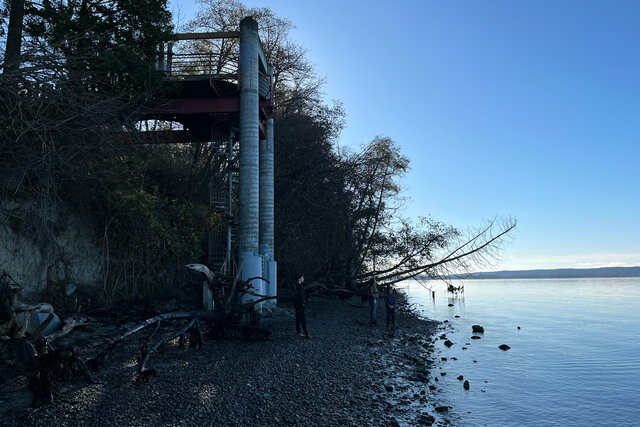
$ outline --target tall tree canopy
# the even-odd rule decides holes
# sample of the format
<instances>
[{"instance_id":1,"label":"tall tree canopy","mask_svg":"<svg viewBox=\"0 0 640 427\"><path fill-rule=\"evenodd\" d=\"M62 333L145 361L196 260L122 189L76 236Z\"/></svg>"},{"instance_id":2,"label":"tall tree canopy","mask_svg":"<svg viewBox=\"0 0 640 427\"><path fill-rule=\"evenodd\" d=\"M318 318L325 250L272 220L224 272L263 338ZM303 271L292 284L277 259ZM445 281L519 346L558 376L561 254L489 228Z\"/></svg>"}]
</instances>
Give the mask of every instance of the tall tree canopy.
<instances>
[{"instance_id":1,"label":"tall tree canopy","mask_svg":"<svg viewBox=\"0 0 640 427\"><path fill-rule=\"evenodd\" d=\"M154 62L161 43L167 40L172 31L171 16L165 0L41 0L27 3L25 14L25 23L26 49L36 49L41 53L61 55L64 59L65 68L70 72L79 73L92 89L97 90L97 83L101 83L100 90L108 90L110 85L116 90L146 85L153 74Z\"/></svg>"},{"instance_id":2,"label":"tall tree canopy","mask_svg":"<svg viewBox=\"0 0 640 427\"><path fill-rule=\"evenodd\" d=\"M490 220L487 227L465 233L425 216L416 220L403 218L398 214L405 201L400 182L409 169L409 160L401 152L400 146L389 137L379 136L359 151L337 150L337 143L345 116L340 105L328 106L322 96L322 80L315 74L306 50L289 36L294 24L278 16L269 8L251 8L236 0L198 0L201 9L196 18L185 26L190 31L237 31L239 21L246 16L253 16L259 23L260 36L268 59L274 66L275 95L279 113L276 122L275 168L276 180L276 257L280 264L279 272L286 278L304 272L307 276L326 278L350 285L356 280L375 276L389 283L420 275L442 276L451 271L464 271L479 263L491 262L503 238L516 224L510 220ZM219 67L237 58L237 40L194 41L189 48L204 51L219 51Z\"/></svg>"},{"instance_id":3,"label":"tall tree canopy","mask_svg":"<svg viewBox=\"0 0 640 427\"><path fill-rule=\"evenodd\" d=\"M201 7L195 18L186 24L185 29L189 31L237 31L240 20L250 15L259 22L259 35L268 60L274 67L273 79L275 96L280 113L285 113L288 108L313 108L313 105L321 103L320 89L323 81L318 78L307 54L307 50L290 37L290 31L296 27L290 20L278 16L270 9L265 7L255 8L249 7L236 0L197 0ZM190 47L199 50L220 52L220 68L226 62L238 57L238 39L223 39L221 40L206 40L193 42Z\"/></svg>"},{"instance_id":4,"label":"tall tree canopy","mask_svg":"<svg viewBox=\"0 0 640 427\"><path fill-rule=\"evenodd\" d=\"M165 0L38 0L26 8L24 59L19 85L0 85L0 150L4 163L0 173L0 195L9 199L35 199L28 212L10 212L5 217L22 218L17 227L31 235L48 250L55 251L56 215L61 200L93 219L97 239L105 249L105 271L103 287L105 296L136 297L143 289L170 282L170 272L180 264L205 261L207 232L226 219L210 212L207 190L208 179L220 168L214 147L203 144L163 146L124 146L114 143L112 130L122 130L143 103L157 75L152 67L159 44L167 40L171 27ZM322 80L317 77L305 49L289 37L294 25L267 8L249 8L235 0L199 0L203 10L185 27L193 31L236 31L240 20L249 14L258 20L264 51L274 67L275 98L277 107L275 146L275 252L282 284L300 274L346 287L373 276L389 284L418 275L441 276L452 271L464 271L492 260L507 234L515 227L515 221L491 220L477 230L463 232L427 217L410 220L399 215L403 203L402 180L411 165L397 142L381 135L359 150L339 150L337 142L346 117L339 103L329 105L322 96ZM231 39L192 42L188 47L204 51L218 51L219 68L237 58L237 40Z\"/></svg>"}]
</instances>

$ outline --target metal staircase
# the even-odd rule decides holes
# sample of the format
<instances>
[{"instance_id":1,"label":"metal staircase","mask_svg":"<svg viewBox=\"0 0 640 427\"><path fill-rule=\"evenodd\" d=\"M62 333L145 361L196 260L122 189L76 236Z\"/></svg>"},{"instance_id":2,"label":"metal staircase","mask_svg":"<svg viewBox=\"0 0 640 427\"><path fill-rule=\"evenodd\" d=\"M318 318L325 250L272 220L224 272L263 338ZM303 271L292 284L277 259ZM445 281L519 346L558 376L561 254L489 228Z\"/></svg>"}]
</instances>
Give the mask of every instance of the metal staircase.
<instances>
[{"instance_id":1,"label":"metal staircase","mask_svg":"<svg viewBox=\"0 0 640 427\"><path fill-rule=\"evenodd\" d=\"M233 264L232 245L237 237L237 226L234 215L233 204L233 195L239 180L237 162L238 147L234 140L233 131L226 135L218 131L212 131L211 144L217 158L218 167L216 173L210 178L210 204L214 211L223 214L226 221L218 223L216 227L209 232L208 263L212 271L217 271L232 275L235 269Z\"/></svg>"}]
</instances>

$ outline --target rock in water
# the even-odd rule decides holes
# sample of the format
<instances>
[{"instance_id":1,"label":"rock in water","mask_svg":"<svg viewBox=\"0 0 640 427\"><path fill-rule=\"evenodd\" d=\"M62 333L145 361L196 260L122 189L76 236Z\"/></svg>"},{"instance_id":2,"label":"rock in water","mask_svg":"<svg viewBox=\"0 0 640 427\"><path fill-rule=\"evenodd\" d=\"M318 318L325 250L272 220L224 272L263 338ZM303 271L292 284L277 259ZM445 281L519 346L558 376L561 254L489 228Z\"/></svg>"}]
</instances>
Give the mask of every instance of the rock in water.
<instances>
[{"instance_id":1,"label":"rock in water","mask_svg":"<svg viewBox=\"0 0 640 427\"><path fill-rule=\"evenodd\" d=\"M463 388L466 390L469 390L470 389L470 385L468 380L465 380L463 384Z\"/></svg>"},{"instance_id":2,"label":"rock in water","mask_svg":"<svg viewBox=\"0 0 640 427\"><path fill-rule=\"evenodd\" d=\"M446 340L444 343L445 346L450 347L454 345L455 344L451 341L450 340Z\"/></svg>"},{"instance_id":3,"label":"rock in water","mask_svg":"<svg viewBox=\"0 0 640 427\"><path fill-rule=\"evenodd\" d=\"M435 406L435 411L439 413L447 412L449 408L448 406L437 406L436 408Z\"/></svg>"},{"instance_id":4,"label":"rock in water","mask_svg":"<svg viewBox=\"0 0 640 427\"><path fill-rule=\"evenodd\" d=\"M475 335L470 338L472 339L481 339L481 336L480 336Z\"/></svg>"},{"instance_id":5,"label":"rock in water","mask_svg":"<svg viewBox=\"0 0 640 427\"><path fill-rule=\"evenodd\" d=\"M460 381L464 379L465 378L461 375L457 377L457 380L461 380Z\"/></svg>"},{"instance_id":6,"label":"rock in water","mask_svg":"<svg viewBox=\"0 0 640 427\"><path fill-rule=\"evenodd\" d=\"M431 426L435 422L435 418L432 416L428 414L423 414L419 416L418 416L416 420L417 421L419 425Z\"/></svg>"},{"instance_id":7,"label":"rock in water","mask_svg":"<svg viewBox=\"0 0 640 427\"><path fill-rule=\"evenodd\" d=\"M475 333L484 333L484 328L482 326L478 325L472 325L472 332Z\"/></svg>"},{"instance_id":8,"label":"rock in water","mask_svg":"<svg viewBox=\"0 0 640 427\"><path fill-rule=\"evenodd\" d=\"M505 344L503 344L498 347L498 348L504 351L506 351L510 349L511 347Z\"/></svg>"}]
</instances>

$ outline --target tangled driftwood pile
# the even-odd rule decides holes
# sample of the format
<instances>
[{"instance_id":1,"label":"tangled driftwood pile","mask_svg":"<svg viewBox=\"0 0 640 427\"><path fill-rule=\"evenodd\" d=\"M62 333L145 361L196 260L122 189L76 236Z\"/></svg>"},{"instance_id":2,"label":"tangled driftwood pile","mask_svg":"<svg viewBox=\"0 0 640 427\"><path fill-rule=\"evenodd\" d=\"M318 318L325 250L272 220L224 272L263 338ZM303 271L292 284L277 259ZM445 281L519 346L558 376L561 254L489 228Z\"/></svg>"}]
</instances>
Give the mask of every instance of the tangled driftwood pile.
<instances>
[{"instance_id":1,"label":"tangled driftwood pile","mask_svg":"<svg viewBox=\"0 0 640 427\"><path fill-rule=\"evenodd\" d=\"M84 362L78 355L77 349L72 346L56 346L52 343L57 339L70 332L75 327L86 323L86 319L72 316L67 319L62 329L46 338L41 335L54 319L55 315L51 312L42 323L33 331L27 333L30 317L35 314L51 308L48 304L40 304L32 306L17 303L16 298L20 287L5 273L1 273L0 278L0 362L4 362L0 367L0 384L20 375L27 376L29 387L33 394L33 405L38 406L42 403L51 400L51 377L66 378L74 371L83 373L89 381L93 380ZM16 308L21 310L23 320L19 323Z\"/></svg>"},{"instance_id":2,"label":"tangled driftwood pile","mask_svg":"<svg viewBox=\"0 0 640 427\"><path fill-rule=\"evenodd\" d=\"M32 406L37 406L52 400L51 386L53 381L79 377L93 383L92 373L101 370L114 352L131 351L131 345L125 346L125 341L137 336L139 341L132 347L137 348L137 379L145 383L157 372L151 365L151 357L158 350L164 351L169 343L177 344L178 348L204 348L205 337L214 339L269 340L271 331L259 325L259 313L255 308L259 303L275 298L258 294L252 284L254 280L263 278L251 278L246 281L240 279L241 264L237 274L232 276L210 271L206 266L197 264L187 266L201 281L206 283L214 301L214 310L190 310L161 313L141 321L127 322L124 329L120 326L121 320L114 317L96 318L81 315L78 309L61 322L53 312L51 305L44 303L29 305L19 303L16 298L21 287L4 272L0 277L0 387L18 377L26 377L33 396ZM363 296L365 286L351 290L343 288L328 289L320 282L313 282L305 286L306 292L322 289L346 301L354 296ZM36 329L28 328L30 316L39 316ZM292 294L277 296L280 302L294 299ZM56 331L47 330L54 320L59 324ZM242 295L253 295L253 301L243 302ZM146 338L140 338L141 331L151 331ZM130 344L136 341L126 341Z\"/></svg>"},{"instance_id":3,"label":"tangled driftwood pile","mask_svg":"<svg viewBox=\"0 0 640 427\"><path fill-rule=\"evenodd\" d=\"M257 325L259 319L254 309L257 304L269 298L255 294L250 283L252 279L246 282L239 279L239 275L229 276L210 273L206 279L216 302L214 311L181 311L158 314L114 336L97 338L100 342L89 349L74 342L68 335L75 328L89 328L96 323L95 319L75 313L67 317L62 325L55 332L43 333L57 317L49 304L43 303L32 305L21 304L16 299L21 287L5 273L0 274L0 387L22 376L27 378L29 388L33 395L32 405L37 406L52 400L51 381L83 376L90 382L94 382L91 373L99 370L107 361L110 354L118 350L126 339L152 326L153 330L140 346L138 358L138 378L144 382L157 372L149 367L152 354L177 338L179 347L204 348L205 336L221 339L268 340L271 331ZM31 316L46 318L35 330L28 330ZM242 305L240 292L256 295L256 300ZM162 325L162 337L155 338ZM243 322L245 318L251 319L249 323ZM111 319L112 324L118 319ZM87 334L83 337L86 343Z\"/></svg>"}]
</instances>

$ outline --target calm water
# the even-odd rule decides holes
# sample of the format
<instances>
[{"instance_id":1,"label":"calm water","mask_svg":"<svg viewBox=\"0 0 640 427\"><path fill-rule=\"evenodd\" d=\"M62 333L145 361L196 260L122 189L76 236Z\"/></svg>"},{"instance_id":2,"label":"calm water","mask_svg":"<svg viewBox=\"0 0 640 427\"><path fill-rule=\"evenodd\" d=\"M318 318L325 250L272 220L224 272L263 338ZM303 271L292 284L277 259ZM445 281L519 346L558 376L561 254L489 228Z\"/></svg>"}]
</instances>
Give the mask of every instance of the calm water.
<instances>
[{"instance_id":1,"label":"calm water","mask_svg":"<svg viewBox=\"0 0 640 427\"><path fill-rule=\"evenodd\" d=\"M464 296L449 299L441 282L432 285L436 293L435 304L426 290L416 283L408 286L410 302L426 317L441 321L448 320L453 329L446 329L447 337L456 344L448 350L440 340L436 343L441 356L447 357L433 373L439 377L443 400L453 407L452 418L460 425L516 426L520 425L605 426L640 426L640 278L617 278L613 279L574 279L468 280L461 282L465 288ZM486 330L481 340L470 340L472 324L481 324ZM458 374L470 381L470 391L464 390ZM508 344L512 348L506 352L498 349L500 344ZM444 378L439 375L440 370L448 373Z\"/></svg>"}]
</instances>

